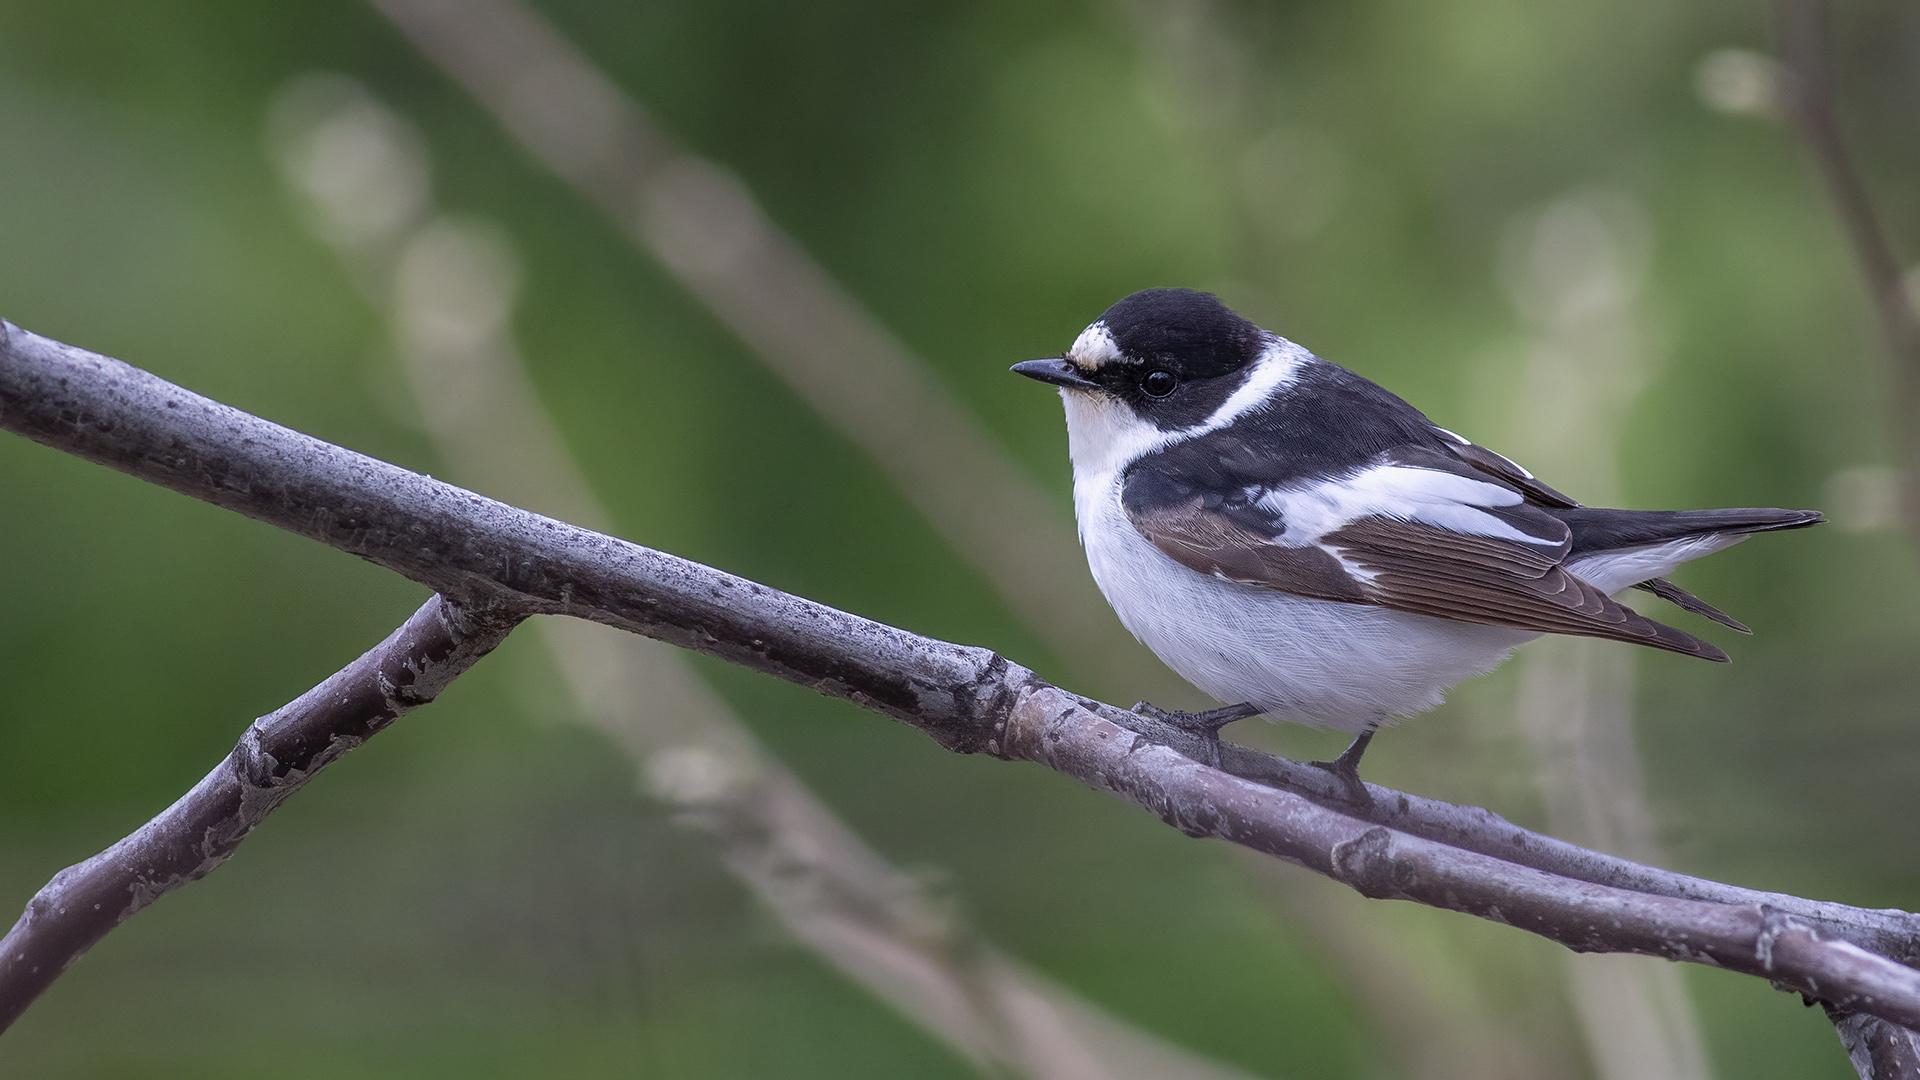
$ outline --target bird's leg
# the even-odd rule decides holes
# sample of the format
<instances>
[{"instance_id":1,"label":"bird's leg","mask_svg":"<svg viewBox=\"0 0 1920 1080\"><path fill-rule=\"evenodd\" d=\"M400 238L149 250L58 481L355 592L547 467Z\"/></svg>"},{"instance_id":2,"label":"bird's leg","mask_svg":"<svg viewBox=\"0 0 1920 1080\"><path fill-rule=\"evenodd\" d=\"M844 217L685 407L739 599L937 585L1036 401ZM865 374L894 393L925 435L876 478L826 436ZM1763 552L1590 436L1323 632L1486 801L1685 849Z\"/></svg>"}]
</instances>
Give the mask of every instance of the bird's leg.
<instances>
[{"instance_id":1,"label":"bird's leg","mask_svg":"<svg viewBox=\"0 0 1920 1080\"><path fill-rule=\"evenodd\" d=\"M1360 805L1370 805L1373 799L1357 775L1357 765L1378 728L1377 724L1369 726L1356 736L1352 743L1333 761L1315 761L1310 764L1328 771L1341 780L1353 802Z\"/></svg>"},{"instance_id":2,"label":"bird's leg","mask_svg":"<svg viewBox=\"0 0 1920 1080\"><path fill-rule=\"evenodd\" d=\"M1207 752L1205 764L1215 767L1219 765L1220 730L1228 724L1260 714L1263 710L1249 703L1245 703L1199 712L1160 709L1144 701L1136 702L1131 711L1168 724L1178 729L1200 736Z\"/></svg>"}]
</instances>

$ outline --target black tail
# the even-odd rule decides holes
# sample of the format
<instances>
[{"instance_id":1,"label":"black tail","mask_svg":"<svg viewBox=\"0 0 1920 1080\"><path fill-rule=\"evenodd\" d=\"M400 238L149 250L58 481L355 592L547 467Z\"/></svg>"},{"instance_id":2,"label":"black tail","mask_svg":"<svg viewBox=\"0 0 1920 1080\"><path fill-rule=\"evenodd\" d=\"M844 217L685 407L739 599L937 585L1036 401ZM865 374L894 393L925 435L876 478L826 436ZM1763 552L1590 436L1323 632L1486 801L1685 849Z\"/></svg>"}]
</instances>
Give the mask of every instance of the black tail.
<instances>
[{"instance_id":1,"label":"black tail","mask_svg":"<svg viewBox=\"0 0 1920 1080\"><path fill-rule=\"evenodd\" d=\"M1699 535L1760 532L1806 527L1826 521L1819 511L1744 508L1694 511L1630 511L1573 507L1547 511L1567 522L1571 531L1571 555L1627 548ZM1666 579L1656 578L1636 585L1684 609L1743 633L1752 633L1748 627Z\"/></svg>"},{"instance_id":2,"label":"black tail","mask_svg":"<svg viewBox=\"0 0 1920 1080\"><path fill-rule=\"evenodd\" d=\"M1819 511L1745 508L1686 511L1637 511L1575 507L1550 509L1546 511L1567 523L1571 531L1570 559L1592 553L1627 548L1693 536L1721 533L1752 533L1804 527L1824 522L1825 518Z\"/></svg>"}]
</instances>

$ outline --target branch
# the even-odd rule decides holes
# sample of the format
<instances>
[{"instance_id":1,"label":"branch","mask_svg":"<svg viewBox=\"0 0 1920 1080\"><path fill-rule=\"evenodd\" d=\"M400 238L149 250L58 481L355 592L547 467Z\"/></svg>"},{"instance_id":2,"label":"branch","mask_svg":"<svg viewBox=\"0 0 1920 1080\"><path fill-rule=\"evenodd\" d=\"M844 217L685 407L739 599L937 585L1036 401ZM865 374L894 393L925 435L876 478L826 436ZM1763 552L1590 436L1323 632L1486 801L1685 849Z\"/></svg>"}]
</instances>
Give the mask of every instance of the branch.
<instances>
[{"instance_id":1,"label":"branch","mask_svg":"<svg viewBox=\"0 0 1920 1080\"><path fill-rule=\"evenodd\" d=\"M0 942L0 1031L4 1031L61 973L106 934L163 895L208 875L226 860L254 827L317 773L415 707L432 701L445 686L493 649L520 620L518 614L464 609L435 595L385 641L296 700L251 724L227 757L181 799L133 833L87 861L62 870L28 904L21 918Z\"/></svg>"},{"instance_id":2,"label":"branch","mask_svg":"<svg viewBox=\"0 0 1920 1080\"><path fill-rule=\"evenodd\" d=\"M1352 807L1320 771L1232 747L1218 755L1219 769L1193 759L1206 749L1123 711L1070 695L990 651L921 637L649 549L517 509L308 437L200 397L137 369L0 323L0 427L348 551L485 610L573 615L655 637L854 701L919 728L949 749L1036 761L1145 808L1188 834L1226 839L1313 869L1372 897L1406 899L1514 925L1581 951L1627 952L1705 963L1758 976L1846 1010L1920 1028L1920 973L1888 958L1913 956L1918 922L1913 915L1794 900L1807 917L1771 904L1694 898L1763 896L1579 852L1523 832L1482 811L1449 807L1375 787L1370 807ZM1645 892L1521 865L1543 857L1649 885ZM1414 833L1412 829L1465 841L1458 845Z\"/></svg>"}]
</instances>

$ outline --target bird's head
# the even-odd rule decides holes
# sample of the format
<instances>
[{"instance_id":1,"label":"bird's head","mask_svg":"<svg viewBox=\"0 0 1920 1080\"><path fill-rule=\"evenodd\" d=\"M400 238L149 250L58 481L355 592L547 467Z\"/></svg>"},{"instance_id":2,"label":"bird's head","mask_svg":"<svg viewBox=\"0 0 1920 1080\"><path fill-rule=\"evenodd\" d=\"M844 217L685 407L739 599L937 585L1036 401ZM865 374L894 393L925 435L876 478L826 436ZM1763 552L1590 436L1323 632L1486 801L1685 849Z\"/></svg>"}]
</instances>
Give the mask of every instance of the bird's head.
<instances>
[{"instance_id":1,"label":"bird's head","mask_svg":"<svg viewBox=\"0 0 1920 1080\"><path fill-rule=\"evenodd\" d=\"M1211 294L1186 289L1160 288L1136 292L1116 303L1082 332L1065 355L1015 364L1011 370L1061 388L1073 423L1076 397L1105 411L1121 407L1137 423L1170 433L1206 423L1246 380L1248 374L1277 339L1232 311Z\"/></svg>"},{"instance_id":2,"label":"bird's head","mask_svg":"<svg viewBox=\"0 0 1920 1080\"><path fill-rule=\"evenodd\" d=\"M1121 468L1152 450L1226 426L1242 415L1266 409L1311 355L1236 314L1211 294L1186 289L1162 288L1137 292L1117 302L1083 332L1063 356L1014 364L1013 371L1060 388L1068 424L1070 450L1077 475Z\"/></svg>"}]
</instances>

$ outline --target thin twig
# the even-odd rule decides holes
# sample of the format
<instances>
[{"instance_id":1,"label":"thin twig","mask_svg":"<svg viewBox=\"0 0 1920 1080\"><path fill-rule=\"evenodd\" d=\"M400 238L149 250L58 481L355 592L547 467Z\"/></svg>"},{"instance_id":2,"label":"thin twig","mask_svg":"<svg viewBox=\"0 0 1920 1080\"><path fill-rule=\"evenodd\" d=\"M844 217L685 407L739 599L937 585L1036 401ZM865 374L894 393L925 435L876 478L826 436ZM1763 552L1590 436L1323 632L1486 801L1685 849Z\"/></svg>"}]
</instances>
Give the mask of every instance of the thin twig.
<instances>
[{"instance_id":1,"label":"thin twig","mask_svg":"<svg viewBox=\"0 0 1920 1080\"><path fill-rule=\"evenodd\" d=\"M122 363L0 324L0 427L362 556L455 598L476 596L492 610L574 615L681 645L847 699L913 725L951 750L1034 760L1146 809L1191 835L1220 837L1304 865L1372 896L1407 899L1514 925L1581 951L1627 952L1714 964L1905 1026L1920 1026L1920 973L1839 936L1876 940L1901 925L1905 940L1893 954L1911 954L1914 916L1820 904L1821 927L1769 906L1681 899L1577 881L1376 824L1364 809L1250 781L1201 763L1142 733L1128 713L1062 692L991 651L921 637L646 548L523 511L302 435L201 397ZM1416 813L1412 797L1371 787L1372 802L1392 816ZM1470 828L1474 815L1455 809L1438 830ZM1268 771L1284 775L1290 767L1268 758Z\"/></svg>"},{"instance_id":2,"label":"thin twig","mask_svg":"<svg viewBox=\"0 0 1920 1080\"><path fill-rule=\"evenodd\" d=\"M1821 0L1779 0L1776 12L1785 63L1780 91L1785 114L1803 143L1831 197L1875 311L1891 364L1891 425L1896 437L1901 468L1900 503L1910 539L1920 544L1920 320L1907 289L1901 265L1854 160L1848 152L1839 121L1831 66L1827 5Z\"/></svg>"},{"instance_id":3,"label":"thin twig","mask_svg":"<svg viewBox=\"0 0 1920 1080\"><path fill-rule=\"evenodd\" d=\"M493 649L522 618L519 614L465 609L434 596L386 640L290 704L252 723L227 757L181 799L139 829L91 859L61 871L28 904L20 919L0 942L0 1031L4 1031L61 973L106 934L163 895L205 876L226 860L254 827L317 773L410 710L433 700L445 686Z\"/></svg>"}]
</instances>

